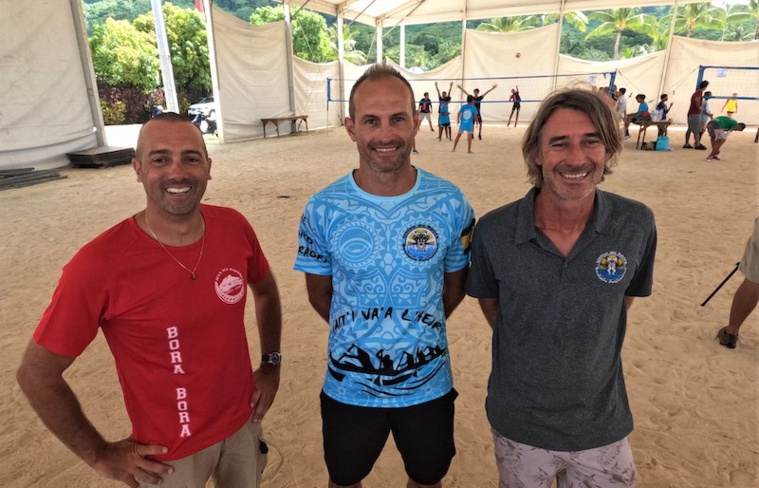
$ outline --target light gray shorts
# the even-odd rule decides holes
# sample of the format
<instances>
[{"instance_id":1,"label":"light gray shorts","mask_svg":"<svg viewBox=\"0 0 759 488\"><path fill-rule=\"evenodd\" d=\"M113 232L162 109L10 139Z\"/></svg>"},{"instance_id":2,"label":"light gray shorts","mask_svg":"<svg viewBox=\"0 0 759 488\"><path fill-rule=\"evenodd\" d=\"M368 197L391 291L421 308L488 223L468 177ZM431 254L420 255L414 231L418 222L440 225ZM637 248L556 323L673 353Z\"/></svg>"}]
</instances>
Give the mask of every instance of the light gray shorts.
<instances>
[{"instance_id":1,"label":"light gray shorts","mask_svg":"<svg viewBox=\"0 0 759 488\"><path fill-rule=\"evenodd\" d=\"M739 269L750 282L759 283L759 218L757 218L752 236L748 240L742 259L739 266Z\"/></svg>"},{"instance_id":2,"label":"light gray shorts","mask_svg":"<svg viewBox=\"0 0 759 488\"><path fill-rule=\"evenodd\" d=\"M496 460L499 473L499 488L517 487L528 488L550 488L555 478L558 488L582 487L595 488L620 487L631 488L635 486L635 468L632 452L627 437L610 445L582 451L553 451L539 448L509 440L491 429L494 435Z\"/></svg>"},{"instance_id":3,"label":"light gray shorts","mask_svg":"<svg viewBox=\"0 0 759 488\"><path fill-rule=\"evenodd\" d=\"M688 128L691 132L700 133L702 130L702 122L700 114L695 114L691 115L688 115Z\"/></svg>"},{"instance_id":4,"label":"light gray shorts","mask_svg":"<svg viewBox=\"0 0 759 488\"><path fill-rule=\"evenodd\" d=\"M165 462L174 468L173 473L162 476L161 488L203 488L212 476L217 486L223 488L232 487L257 488L261 486L261 476L266 464L268 447L262 449L262 425L248 420L244 426L230 437L222 441L185 458ZM155 488L157 485L141 484L140 488Z\"/></svg>"}]
</instances>

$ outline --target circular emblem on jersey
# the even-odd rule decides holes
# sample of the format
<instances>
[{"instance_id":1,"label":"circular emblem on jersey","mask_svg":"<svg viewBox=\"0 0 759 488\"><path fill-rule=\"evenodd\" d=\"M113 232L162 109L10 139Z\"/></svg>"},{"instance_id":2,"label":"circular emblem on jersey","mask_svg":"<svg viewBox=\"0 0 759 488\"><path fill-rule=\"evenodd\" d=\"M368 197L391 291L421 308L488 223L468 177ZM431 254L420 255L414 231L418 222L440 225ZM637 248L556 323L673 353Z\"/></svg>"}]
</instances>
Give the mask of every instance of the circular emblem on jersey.
<instances>
[{"instance_id":1,"label":"circular emblem on jersey","mask_svg":"<svg viewBox=\"0 0 759 488\"><path fill-rule=\"evenodd\" d=\"M627 269L627 260L622 254L615 251L610 251L599 256L596 262L595 271L600 280L607 283L617 283L623 279Z\"/></svg>"},{"instance_id":2,"label":"circular emblem on jersey","mask_svg":"<svg viewBox=\"0 0 759 488\"><path fill-rule=\"evenodd\" d=\"M231 268L224 268L216 275L215 279L214 288L218 297L224 302L228 304L234 304L240 301L245 295L245 281L241 272Z\"/></svg>"},{"instance_id":3,"label":"circular emblem on jersey","mask_svg":"<svg viewBox=\"0 0 759 488\"><path fill-rule=\"evenodd\" d=\"M403 249L407 256L416 261L425 261L431 259L436 253L438 249L437 234L434 230L425 225L411 227L405 232L404 239L404 245Z\"/></svg>"},{"instance_id":4,"label":"circular emblem on jersey","mask_svg":"<svg viewBox=\"0 0 759 488\"><path fill-rule=\"evenodd\" d=\"M354 221L345 224L336 232L335 237L342 260L348 266L355 268L360 268L365 267L373 263L378 251L377 243L379 239L374 230L368 223L360 221Z\"/></svg>"},{"instance_id":5,"label":"circular emblem on jersey","mask_svg":"<svg viewBox=\"0 0 759 488\"><path fill-rule=\"evenodd\" d=\"M466 110L468 111L463 111L462 116L462 117L464 120L468 120L472 118L472 114L471 111L470 111Z\"/></svg>"}]
</instances>

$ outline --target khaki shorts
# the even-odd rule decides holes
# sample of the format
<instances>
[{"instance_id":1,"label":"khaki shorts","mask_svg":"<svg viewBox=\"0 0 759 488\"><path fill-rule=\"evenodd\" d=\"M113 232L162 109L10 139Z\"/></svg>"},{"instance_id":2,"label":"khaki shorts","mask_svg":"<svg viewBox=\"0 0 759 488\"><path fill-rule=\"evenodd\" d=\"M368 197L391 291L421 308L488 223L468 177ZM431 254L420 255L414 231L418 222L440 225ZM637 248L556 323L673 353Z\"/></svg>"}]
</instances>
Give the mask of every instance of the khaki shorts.
<instances>
[{"instance_id":1,"label":"khaki shorts","mask_svg":"<svg viewBox=\"0 0 759 488\"><path fill-rule=\"evenodd\" d=\"M582 487L601 488L611 487L624 488L631 488L635 486L635 469L632 452L627 437L610 445L587 450L566 452L543 449L509 440L491 429L495 439L495 453L501 487L550 488L555 477L558 488Z\"/></svg>"},{"instance_id":2,"label":"khaki shorts","mask_svg":"<svg viewBox=\"0 0 759 488\"><path fill-rule=\"evenodd\" d=\"M205 488L207 481L213 477L217 488L257 488L261 486L261 476L266 465L268 448L263 440L261 424L248 420L244 426L230 437L222 441L185 458L165 462L175 468L172 474L163 475L163 483L157 485L141 484L140 488L154 488L158 485L162 488Z\"/></svg>"},{"instance_id":3,"label":"khaki shorts","mask_svg":"<svg viewBox=\"0 0 759 488\"><path fill-rule=\"evenodd\" d=\"M741 261L739 267L739 269L750 282L759 283L759 217L755 221L755 225L753 234L748 241Z\"/></svg>"}]
</instances>

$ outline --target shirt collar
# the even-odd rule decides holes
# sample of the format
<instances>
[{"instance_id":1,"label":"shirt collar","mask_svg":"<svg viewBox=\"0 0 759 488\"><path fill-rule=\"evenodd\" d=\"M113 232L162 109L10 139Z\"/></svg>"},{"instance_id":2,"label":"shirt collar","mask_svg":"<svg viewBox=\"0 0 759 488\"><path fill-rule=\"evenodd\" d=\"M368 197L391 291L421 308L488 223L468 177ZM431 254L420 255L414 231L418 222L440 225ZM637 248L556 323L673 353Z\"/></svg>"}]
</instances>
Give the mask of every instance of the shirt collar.
<instances>
[{"instance_id":1,"label":"shirt collar","mask_svg":"<svg viewBox=\"0 0 759 488\"><path fill-rule=\"evenodd\" d=\"M522 200L518 203L517 222L515 237L515 244L521 244L529 241L537 237L537 232L534 220L534 210L535 198L538 192L537 188L533 187ZM596 233L603 234L608 234L610 231L611 219L610 221L611 207L609 198L603 191L596 189L595 195L593 216L589 227L595 230Z\"/></svg>"}]
</instances>

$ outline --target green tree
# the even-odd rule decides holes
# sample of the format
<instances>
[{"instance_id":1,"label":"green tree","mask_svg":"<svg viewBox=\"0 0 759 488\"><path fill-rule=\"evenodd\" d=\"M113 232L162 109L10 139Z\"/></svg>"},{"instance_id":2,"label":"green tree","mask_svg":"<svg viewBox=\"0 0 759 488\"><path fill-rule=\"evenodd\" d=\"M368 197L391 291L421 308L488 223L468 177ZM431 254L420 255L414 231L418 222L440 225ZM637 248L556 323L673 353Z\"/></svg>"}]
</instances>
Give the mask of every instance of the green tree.
<instances>
[{"instance_id":1,"label":"green tree","mask_svg":"<svg viewBox=\"0 0 759 488\"><path fill-rule=\"evenodd\" d=\"M308 10L299 9L292 20L292 37L294 54L303 59L317 63L333 61L338 57L331 47L325 17ZM260 25L284 20L284 7L280 5L276 7L267 6L256 9L250 17L250 23Z\"/></svg>"},{"instance_id":2,"label":"green tree","mask_svg":"<svg viewBox=\"0 0 759 488\"><path fill-rule=\"evenodd\" d=\"M432 63L432 58L429 53L425 51L423 47L415 45L407 45L405 52L406 66L423 67L429 67ZM400 46L396 45L384 51L385 56L399 64L400 62Z\"/></svg>"},{"instance_id":3,"label":"green tree","mask_svg":"<svg viewBox=\"0 0 759 488\"><path fill-rule=\"evenodd\" d=\"M581 32L585 32L588 22L587 16L582 11L567 11L564 15L564 22L570 25ZM537 16L540 22L540 25L546 26L552 24L557 23L559 19L559 13L551 13Z\"/></svg>"},{"instance_id":4,"label":"green tree","mask_svg":"<svg viewBox=\"0 0 759 488\"><path fill-rule=\"evenodd\" d=\"M718 8L712 6L711 3L695 3L683 5L679 7L675 19L675 32L682 34L685 33L687 37L691 37L694 30L698 28L713 29L720 30L723 24L720 20L719 15ZM671 20L671 13L664 19Z\"/></svg>"},{"instance_id":5,"label":"green tree","mask_svg":"<svg viewBox=\"0 0 759 488\"><path fill-rule=\"evenodd\" d=\"M759 0L750 0L745 12L749 14L754 19L755 23L755 32L754 39L759 40Z\"/></svg>"},{"instance_id":6,"label":"green tree","mask_svg":"<svg viewBox=\"0 0 759 488\"><path fill-rule=\"evenodd\" d=\"M723 32L723 36L722 40L729 42L745 42L753 40L755 35L755 31L747 28L741 25L731 25Z\"/></svg>"},{"instance_id":7,"label":"green tree","mask_svg":"<svg viewBox=\"0 0 759 488\"><path fill-rule=\"evenodd\" d=\"M206 93L211 89L212 83L210 74L209 55L206 29L204 19L197 10L180 8L166 1L163 6L163 11L173 71L177 89L187 88L195 92ZM138 31L148 34L155 33L153 12L139 16L134 22L134 26Z\"/></svg>"},{"instance_id":8,"label":"green tree","mask_svg":"<svg viewBox=\"0 0 759 488\"><path fill-rule=\"evenodd\" d=\"M105 23L95 27L93 34L89 41L93 59L93 65L97 77L114 86L125 87L135 87L146 93L155 89L159 84L160 69L157 49L154 35L138 31L132 24L125 20L118 21L108 18Z\"/></svg>"},{"instance_id":9,"label":"green tree","mask_svg":"<svg viewBox=\"0 0 759 488\"><path fill-rule=\"evenodd\" d=\"M621 59L627 59L648 54L648 51L645 46L641 45L635 45L631 46L627 46L622 49L621 54Z\"/></svg>"},{"instance_id":10,"label":"green tree","mask_svg":"<svg viewBox=\"0 0 759 488\"><path fill-rule=\"evenodd\" d=\"M729 37L737 41L744 41L754 39L759 40L759 0L750 0L747 5L737 4L731 5L727 12L727 17L728 23L727 30L731 31L729 36L726 32L725 41ZM745 32L753 27L753 31L752 38L747 38L743 35L738 35L738 32Z\"/></svg>"},{"instance_id":11,"label":"green tree","mask_svg":"<svg viewBox=\"0 0 759 488\"><path fill-rule=\"evenodd\" d=\"M643 14L641 17L642 23L638 30L648 36L651 40L651 51L658 51L666 49L670 36L671 21L669 21L665 18L657 18L653 15Z\"/></svg>"},{"instance_id":12,"label":"green tree","mask_svg":"<svg viewBox=\"0 0 759 488\"><path fill-rule=\"evenodd\" d=\"M482 23L477 26L476 30L491 32L512 32L530 29L540 25L540 18L533 16L515 16L513 17L503 17L490 19L490 21Z\"/></svg>"},{"instance_id":13,"label":"green tree","mask_svg":"<svg viewBox=\"0 0 759 488\"><path fill-rule=\"evenodd\" d=\"M355 38L355 31L352 31L349 26L344 24L343 27L343 45L344 57L346 60L355 64L364 64L366 61L366 54L362 51L356 49L357 40ZM338 36L337 25L335 24L329 27L330 46L333 50L337 58L338 55Z\"/></svg>"},{"instance_id":14,"label":"green tree","mask_svg":"<svg viewBox=\"0 0 759 488\"><path fill-rule=\"evenodd\" d=\"M94 27L105 23L106 19L111 18L118 20L126 20L130 22L142 14L150 11L151 7L150 0L135 0L127 2L120 0L98 0L84 3L83 8L84 15L87 23L88 35L91 37L94 33Z\"/></svg>"},{"instance_id":15,"label":"green tree","mask_svg":"<svg viewBox=\"0 0 759 488\"><path fill-rule=\"evenodd\" d=\"M622 32L626 29L633 29L640 28L643 22L639 15L641 9L637 8L623 8L619 9L612 9L592 12L587 18L599 21L602 23L586 35L585 40L595 37L604 37L612 35L616 35L614 46L613 59L619 59L620 47L620 43Z\"/></svg>"}]
</instances>

